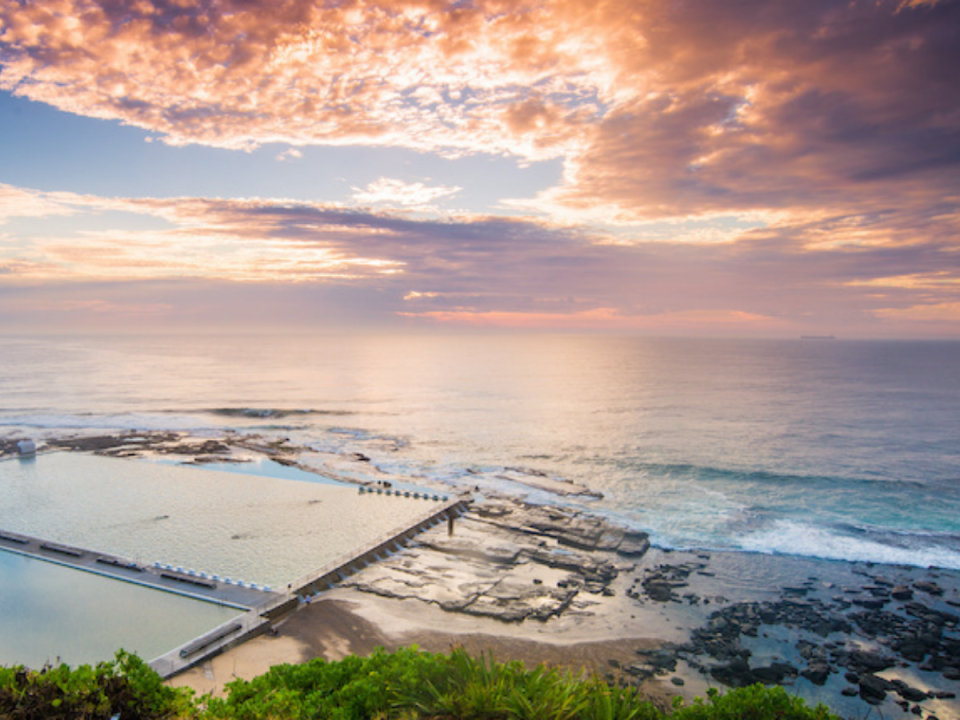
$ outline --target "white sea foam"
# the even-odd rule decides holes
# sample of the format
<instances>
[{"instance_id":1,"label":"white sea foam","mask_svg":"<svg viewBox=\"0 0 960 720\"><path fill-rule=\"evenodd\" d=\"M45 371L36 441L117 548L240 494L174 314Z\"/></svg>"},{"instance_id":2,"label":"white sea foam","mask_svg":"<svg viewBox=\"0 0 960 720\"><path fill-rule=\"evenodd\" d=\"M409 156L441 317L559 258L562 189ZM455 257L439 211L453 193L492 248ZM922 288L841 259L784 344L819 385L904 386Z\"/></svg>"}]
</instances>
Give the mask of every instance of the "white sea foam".
<instances>
[{"instance_id":1,"label":"white sea foam","mask_svg":"<svg viewBox=\"0 0 960 720\"><path fill-rule=\"evenodd\" d=\"M858 561L925 567L932 566L955 569L960 569L960 552L952 548L931 544L927 533L921 546L915 548L905 547L901 541L897 545L887 544L874 539L860 538L834 532L828 528L790 520L778 520L765 530L743 536L739 542L739 547L745 551L797 555L833 560Z\"/></svg>"},{"instance_id":2,"label":"white sea foam","mask_svg":"<svg viewBox=\"0 0 960 720\"><path fill-rule=\"evenodd\" d=\"M54 430L105 430L178 431L208 431L218 426L197 415L191 414L162 414L142 413L98 414L71 414L39 413L32 414L0 416L0 427L45 429Z\"/></svg>"}]
</instances>

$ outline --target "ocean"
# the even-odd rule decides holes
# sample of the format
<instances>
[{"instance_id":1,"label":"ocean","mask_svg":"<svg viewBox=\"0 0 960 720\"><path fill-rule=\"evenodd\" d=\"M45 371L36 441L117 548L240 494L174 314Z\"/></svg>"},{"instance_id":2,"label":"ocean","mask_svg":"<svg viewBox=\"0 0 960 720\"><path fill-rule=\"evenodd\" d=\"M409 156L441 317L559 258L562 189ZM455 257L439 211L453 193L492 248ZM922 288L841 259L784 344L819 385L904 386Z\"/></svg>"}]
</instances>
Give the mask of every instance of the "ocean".
<instances>
[{"instance_id":1,"label":"ocean","mask_svg":"<svg viewBox=\"0 0 960 720\"><path fill-rule=\"evenodd\" d=\"M645 532L661 547L729 550L960 569L960 342L680 339L610 336L357 334L330 335L25 336L0 338L0 438L42 438L123 430L179 430L214 435L229 431L291 441L320 451L368 456L370 478L380 470L429 488L505 494L581 508ZM540 487L546 478L595 490L595 495L560 495Z\"/></svg>"}]
</instances>

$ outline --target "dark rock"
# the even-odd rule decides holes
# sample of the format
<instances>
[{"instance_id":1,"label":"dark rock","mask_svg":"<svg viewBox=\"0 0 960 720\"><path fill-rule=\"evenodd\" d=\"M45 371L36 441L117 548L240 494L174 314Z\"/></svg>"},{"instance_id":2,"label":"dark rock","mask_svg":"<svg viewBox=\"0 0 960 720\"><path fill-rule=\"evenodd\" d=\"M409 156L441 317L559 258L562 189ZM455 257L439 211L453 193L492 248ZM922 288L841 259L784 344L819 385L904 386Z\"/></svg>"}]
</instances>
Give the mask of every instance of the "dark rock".
<instances>
[{"instance_id":1,"label":"dark rock","mask_svg":"<svg viewBox=\"0 0 960 720\"><path fill-rule=\"evenodd\" d=\"M685 681L681 677L675 676L670 679L672 684L679 687L685 685Z\"/></svg>"},{"instance_id":2,"label":"dark rock","mask_svg":"<svg viewBox=\"0 0 960 720\"><path fill-rule=\"evenodd\" d=\"M952 699L956 698L956 693L949 691L939 691L934 694L937 699Z\"/></svg>"},{"instance_id":3,"label":"dark rock","mask_svg":"<svg viewBox=\"0 0 960 720\"><path fill-rule=\"evenodd\" d=\"M913 583L913 588L920 590L934 596L938 596L943 595L944 591L938 584L932 581L918 581Z\"/></svg>"},{"instance_id":4,"label":"dark rock","mask_svg":"<svg viewBox=\"0 0 960 720\"><path fill-rule=\"evenodd\" d=\"M676 671L677 659L675 651L671 646L666 646L662 649L651 653L646 653L647 663L658 671Z\"/></svg>"},{"instance_id":5,"label":"dark rock","mask_svg":"<svg viewBox=\"0 0 960 720\"><path fill-rule=\"evenodd\" d=\"M635 664L626 668L626 672L632 676L641 680L653 677L655 673L655 669L648 665L640 664Z\"/></svg>"},{"instance_id":6,"label":"dark rock","mask_svg":"<svg viewBox=\"0 0 960 720\"><path fill-rule=\"evenodd\" d=\"M815 661L810 663L806 669L799 674L817 685L824 685L830 674L830 667L826 662Z\"/></svg>"},{"instance_id":7,"label":"dark rock","mask_svg":"<svg viewBox=\"0 0 960 720\"><path fill-rule=\"evenodd\" d=\"M911 709L911 713L915 715L920 716L922 713L922 708L918 705L914 705Z\"/></svg>"},{"instance_id":8,"label":"dark rock","mask_svg":"<svg viewBox=\"0 0 960 720\"><path fill-rule=\"evenodd\" d=\"M739 659L725 665L721 665L713 667L710 672L714 679L731 687L745 687L755 683L756 679L745 660Z\"/></svg>"},{"instance_id":9,"label":"dark rock","mask_svg":"<svg viewBox=\"0 0 960 720\"><path fill-rule=\"evenodd\" d=\"M899 644L896 649L904 659L914 662L921 662L927 654L927 645L917 640L908 640Z\"/></svg>"},{"instance_id":10,"label":"dark rock","mask_svg":"<svg viewBox=\"0 0 960 720\"><path fill-rule=\"evenodd\" d=\"M878 704L884 700L886 696L886 692L892 688L890 682L873 674L867 673L862 676L860 680L860 695L863 700L871 704Z\"/></svg>"},{"instance_id":11,"label":"dark rock","mask_svg":"<svg viewBox=\"0 0 960 720\"><path fill-rule=\"evenodd\" d=\"M897 600L905 601L906 600L911 600L913 596L913 591L908 586L902 585L896 585L891 591L891 597Z\"/></svg>"},{"instance_id":12,"label":"dark rock","mask_svg":"<svg viewBox=\"0 0 960 720\"><path fill-rule=\"evenodd\" d=\"M784 663L772 663L770 666L754 668L752 672L756 680L766 685L781 684L786 676L795 677L798 673L798 669L790 664Z\"/></svg>"},{"instance_id":13,"label":"dark rock","mask_svg":"<svg viewBox=\"0 0 960 720\"><path fill-rule=\"evenodd\" d=\"M644 587L649 598L658 602L667 602L674 598L671 586L663 582L645 582Z\"/></svg>"},{"instance_id":14,"label":"dark rock","mask_svg":"<svg viewBox=\"0 0 960 720\"><path fill-rule=\"evenodd\" d=\"M853 697L857 696L859 692L857 688L848 686L841 689L841 694L848 697Z\"/></svg>"},{"instance_id":15,"label":"dark rock","mask_svg":"<svg viewBox=\"0 0 960 720\"><path fill-rule=\"evenodd\" d=\"M927 699L927 692L907 686L897 688L896 692L903 698L908 701L915 702L919 702Z\"/></svg>"},{"instance_id":16,"label":"dark rock","mask_svg":"<svg viewBox=\"0 0 960 720\"><path fill-rule=\"evenodd\" d=\"M930 608L918 602L909 602L904 605L904 609L907 614L933 624L938 625L942 625L950 623L956 623L960 620L960 616L951 613Z\"/></svg>"},{"instance_id":17,"label":"dark rock","mask_svg":"<svg viewBox=\"0 0 960 720\"><path fill-rule=\"evenodd\" d=\"M854 669L871 673L887 669L895 665L895 659L872 652L859 650L850 651L849 658L849 667Z\"/></svg>"},{"instance_id":18,"label":"dark rock","mask_svg":"<svg viewBox=\"0 0 960 720\"><path fill-rule=\"evenodd\" d=\"M859 684L860 680L860 676L854 672L846 672L844 676L845 680L849 683L854 684Z\"/></svg>"}]
</instances>

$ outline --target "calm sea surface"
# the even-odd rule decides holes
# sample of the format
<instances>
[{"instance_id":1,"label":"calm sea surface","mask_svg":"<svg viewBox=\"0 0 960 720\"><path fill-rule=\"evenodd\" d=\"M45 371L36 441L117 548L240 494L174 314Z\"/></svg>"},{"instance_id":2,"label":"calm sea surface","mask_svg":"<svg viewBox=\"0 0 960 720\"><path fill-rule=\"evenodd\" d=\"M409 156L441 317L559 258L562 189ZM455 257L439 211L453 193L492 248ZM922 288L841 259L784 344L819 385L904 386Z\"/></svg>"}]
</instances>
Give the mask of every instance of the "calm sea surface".
<instances>
[{"instance_id":1,"label":"calm sea surface","mask_svg":"<svg viewBox=\"0 0 960 720\"><path fill-rule=\"evenodd\" d=\"M423 483L522 494L535 501L556 502L556 498L515 480L537 472L602 491L603 499L564 498L560 502L590 509L649 533L659 545L788 553L813 557L960 568L960 343L694 340L611 337L318 335L310 336L0 338L0 437L46 437L99 429L237 431L284 437L323 451L363 452L379 467Z\"/></svg>"}]
</instances>

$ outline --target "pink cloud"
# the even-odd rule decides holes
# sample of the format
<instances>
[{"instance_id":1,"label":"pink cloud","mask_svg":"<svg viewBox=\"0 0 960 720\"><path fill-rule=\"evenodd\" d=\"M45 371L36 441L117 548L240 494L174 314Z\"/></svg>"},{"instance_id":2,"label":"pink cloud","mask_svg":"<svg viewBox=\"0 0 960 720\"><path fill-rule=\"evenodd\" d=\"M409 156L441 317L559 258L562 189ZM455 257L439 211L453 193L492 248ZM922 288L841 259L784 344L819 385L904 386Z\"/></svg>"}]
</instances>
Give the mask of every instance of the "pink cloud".
<instances>
[{"instance_id":1,"label":"pink cloud","mask_svg":"<svg viewBox=\"0 0 960 720\"><path fill-rule=\"evenodd\" d=\"M257 295L273 296L285 319L303 316L292 304L320 293L338 303L345 297L383 322L400 317L412 322L455 323L471 326L587 328L669 332L714 326L726 332L903 334L912 323L933 333L960 333L960 274L952 232L940 234L947 217L929 219L930 227L906 222L900 213L855 216L819 214L814 218L783 218L777 225L740 231L732 242L701 245L662 242L613 243L589 230L530 219L471 216L438 219L321 204L253 199L166 198L162 199L102 198L7 188L30 207L49 205L49 214L118 210L166 219L168 230L122 227L60 235L55 232L0 244L0 294L18 308L44 288L92 286L89 297L67 299L135 306L171 305L170 318L187 309L184 288L231 287L240 308L255 304ZM103 297L107 286L116 288L117 298ZM47 303L49 312L66 306ZM928 239L917 241L918 228Z\"/></svg>"},{"instance_id":2,"label":"pink cloud","mask_svg":"<svg viewBox=\"0 0 960 720\"><path fill-rule=\"evenodd\" d=\"M541 197L541 205L603 215L611 222L759 210L810 211L824 207L847 214L892 210L909 214L960 192L960 107L954 73L960 62L960 3L887 0L838 4L832 0L737 0L733 2L652 0L540 0L528 3L480 0L465 5L398 0L307 3L298 1L202 0L175 3L61 0L39 3L0 0L0 87L79 115L115 119L154 132L169 142L242 148L264 143L394 145L447 153L508 153L527 159L564 158L564 183Z\"/></svg>"}]
</instances>

